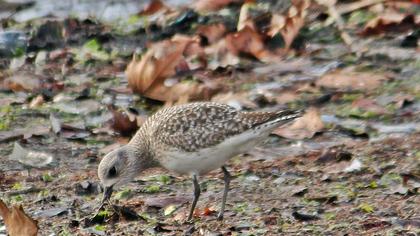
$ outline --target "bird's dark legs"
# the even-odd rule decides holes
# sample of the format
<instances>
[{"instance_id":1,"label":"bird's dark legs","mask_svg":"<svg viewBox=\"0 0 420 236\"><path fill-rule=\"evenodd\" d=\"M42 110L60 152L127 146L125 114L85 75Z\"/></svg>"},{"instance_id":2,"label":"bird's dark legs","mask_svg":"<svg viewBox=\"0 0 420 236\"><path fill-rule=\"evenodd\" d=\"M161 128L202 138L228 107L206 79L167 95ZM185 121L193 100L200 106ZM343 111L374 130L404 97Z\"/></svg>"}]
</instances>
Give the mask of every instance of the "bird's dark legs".
<instances>
[{"instance_id":1,"label":"bird's dark legs","mask_svg":"<svg viewBox=\"0 0 420 236\"><path fill-rule=\"evenodd\" d=\"M224 190L223 195L221 208L219 213L217 217L217 220L222 220L223 218L224 211L226 202L227 196L229 189L230 180L231 176L229 172L228 171L225 166L222 166L221 168L224 174Z\"/></svg>"},{"instance_id":2,"label":"bird's dark legs","mask_svg":"<svg viewBox=\"0 0 420 236\"><path fill-rule=\"evenodd\" d=\"M194 191L194 197L193 201L188 218L188 221L192 221L191 220L193 216L194 210L198 201L201 191L197 178L197 177L194 173L193 177Z\"/></svg>"}]
</instances>

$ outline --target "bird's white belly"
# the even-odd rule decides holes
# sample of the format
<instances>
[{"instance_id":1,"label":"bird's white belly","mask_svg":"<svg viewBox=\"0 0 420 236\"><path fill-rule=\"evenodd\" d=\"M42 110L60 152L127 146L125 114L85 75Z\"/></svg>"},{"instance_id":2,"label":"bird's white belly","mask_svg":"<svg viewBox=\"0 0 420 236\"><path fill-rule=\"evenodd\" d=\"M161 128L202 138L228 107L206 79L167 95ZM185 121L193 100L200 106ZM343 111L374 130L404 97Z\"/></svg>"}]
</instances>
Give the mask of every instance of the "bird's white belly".
<instances>
[{"instance_id":1,"label":"bird's white belly","mask_svg":"<svg viewBox=\"0 0 420 236\"><path fill-rule=\"evenodd\" d=\"M234 156L252 149L255 145L266 137L269 133L263 134L252 130L239 135L234 136L215 146L207 148L194 152L184 152L176 150L167 151L162 153L161 154L160 162L162 166L169 170L182 174L194 174L201 175L218 168L224 165L224 163Z\"/></svg>"}]
</instances>

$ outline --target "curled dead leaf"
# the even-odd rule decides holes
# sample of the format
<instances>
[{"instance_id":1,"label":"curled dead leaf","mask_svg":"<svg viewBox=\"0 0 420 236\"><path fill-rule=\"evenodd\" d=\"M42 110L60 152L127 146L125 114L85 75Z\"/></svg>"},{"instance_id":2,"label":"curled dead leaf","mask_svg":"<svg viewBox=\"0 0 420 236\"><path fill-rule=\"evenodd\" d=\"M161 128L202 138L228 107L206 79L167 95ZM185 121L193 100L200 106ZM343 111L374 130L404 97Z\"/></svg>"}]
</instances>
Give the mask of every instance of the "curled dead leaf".
<instances>
[{"instance_id":1,"label":"curled dead leaf","mask_svg":"<svg viewBox=\"0 0 420 236\"><path fill-rule=\"evenodd\" d=\"M404 107L406 105L411 103L415 100L414 96L407 94L399 94L394 97L393 101L395 104L395 108L399 109Z\"/></svg>"},{"instance_id":2,"label":"curled dead leaf","mask_svg":"<svg viewBox=\"0 0 420 236\"><path fill-rule=\"evenodd\" d=\"M265 62L278 60L280 58L274 54L267 50L266 50L264 42L262 36L257 32L248 26L245 26L243 29L235 33L228 34L225 38L226 46L229 51L235 55L239 55L241 53L249 54L253 56L261 61Z\"/></svg>"},{"instance_id":3,"label":"curled dead leaf","mask_svg":"<svg viewBox=\"0 0 420 236\"><path fill-rule=\"evenodd\" d=\"M320 87L348 90L372 90L377 88L384 81L389 79L389 75L379 73L361 72L356 72L349 70L339 70L326 74L316 81L316 85Z\"/></svg>"},{"instance_id":4,"label":"curled dead leaf","mask_svg":"<svg viewBox=\"0 0 420 236\"><path fill-rule=\"evenodd\" d=\"M29 105L30 108L35 108L41 106L45 101L42 95L39 95L37 96L33 99L31 101Z\"/></svg>"},{"instance_id":5,"label":"curled dead leaf","mask_svg":"<svg viewBox=\"0 0 420 236\"><path fill-rule=\"evenodd\" d=\"M169 8L160 0L152 0L143 8L144 9L137 14L140 15L152 15L159 11L164 10L168 10Z\"/></svg>"},{"instance_id":6,"label":"curled dead leaf","mask_svg":"<svg viewBox=\"0 0 420 236\"><path fill-rule=\"evenodd\" d=\"M124 136L130 136L136 132L139 127L137 121L136 116L130 116L125 112L121 112L112 107L107 108L111 111L113 118L110 120L111 124L111 128L115 131L119 133Z\"/></svg>"},{"instance_id":7,"label":"curled dead leaf","mask_svg":"<svg viewBox=\"0 0 420 236\"><path fill-rule=\"evenodd\" d=\"M292 5L285 16L277 14L272 15L270 30L268 32L268 36L273 37L279 33L282 35L285 45L284 49L288 50L299 33L300 29L304 26L305 18L307 14L307 10L310 5L310 0L292 0Z\"/></svg>"},{"instance_id":8,"label":"curled dead leaf","mask_svg":"<svg viewBox=\"0 0 420 236\"><path fill-rule=\"evenodd\" d=\"M386 12L367 22L361 34L367 36L380 34L391 31L398 32L404 32L408 30L420 27L420 17L413 15L409 14L409 15L397 12Z\"/></svg>"},{"instance_id":9,"label":"curled dead leaf","mask_svg":"<svg viewBox=\"0 0 420 236\"><path fill-rule=\"evenodd\" d=\"M247 108L251 108L255 109L258 108L257 104L249 99L249 95L248 92L244 92L238 93L229 92L227 93L222 93L217 95L212 98L212 101L227 104L236 108L237 109Z\"/></svg>"},{"instance_id":10,"label":"curled dead leaf","mask_svg":"<svg viewBox=\"0 0 420 236\"><path fill-rule=\"evenodd\" d=\"M254 30L255 30L255 25L250 15L249 11L251 6L255 3L246 1L242 6L240 10L239 18L237 26L237 31L239 31L245 28L245 27L249 27Z\"/></svg>"},{"instance_id":11,"label":"curled dead leaf","mask_svg":"<svg viewBox=\"0 0 420 236\"><path fill-rule=\"evenodd\" d=\"M352 107L353 107L366 111L372 112L376 114L387 114L389 113L388 110L381 106L377 104L374 100L365 98L360 98L362 99L358 99L352 102Z\"/></svg>"},{"instance_id":12,"label":"curled dead leaf","mask_svg":"<svg viewBox=\"0 0 420 236\"><path fill-rule=\"evenodd\" d=\"M324 124L321 119L319 112L316 108L309 108L303 116L295 121L294 123L288 126L280 127L273 132L275 134L286 138L293 139L300 139L311 138L318 132L322 131Z\"/></svg>"},{"instance_id":13,"label":"curled dead leaf","mask_svg":"<svg viewBox=\"0 0 420 236\"><path fill-rule=\"evenodd\" d=\"M40 79L33 75L28 74L24 73L19 73L7 78L3 81L3 87L4 87L11 90L15 92L24 91L29 92L33 92L37 91L42 88L41 87L41 83Z\"/></svg>"},{"instance_id":14,"label":"curled dead leaf","mask_svg":"<svg viewBox=\"0 0 420 236\"><path fill-rule=\"evenodd\" d=\"M228 66L231 66L239 64L240 60L238 56L234 54L228 49L227 45L227 41L225 39L221 39L223 40L220 40L216 43L212 45L205 48L205 52L207 56L208 60L208 63L207 68L214 70L218 68L219 67L224 68Z\"/></svg>"},{"instance_id":15,"label":"curled dead leaf","mask_svg":"<svg viewBox=\"0 0 420 236\"><path fill-rule=\"evenodd\" d=\"M195 10L200 12L207 11L214 11L218 10L231 3L234 2L239 1L237 0L199 0L195 2L194 7Z\"/></svg>"},{"instance_id":16,"label":"curled dead leaf","mask_svg":"<svg viewBox=\"0 0 420 236\"><path fill-rule=\"evenodd\" d=\"M202 216L209 216L217 212L216 211L216 210L212 208L208 207L205 207L202 214L204 215Z\"/></svg>"},{"instance_id":17,"label":"curled dead leaf","mask_svg":"<svg viewBox=\"0 0 420 236\"><path fill-rule=\"evenodd\" d=\"M162 101L166 101L170 100L175 101L179 97L172 94L168 91L168 87L164 86L165 79L171 76L175 75L177 66L184 60L183 54L189 44L197 42L198 38L192 38L185 36L176 35L171 39L162 41L152 45L145 55L144 54L139 62L134 56L133 59L126 69L126 73L130 87L133 91L150 98Z\"/></svg>"},{"instance_id":18,"label":"curled dead leaf","mask_svg":"<svg viewBox=\"0 0 420 236\"><path fill-rule=\"evenodd\" d=\"M221 39L226 32L227 29L226 28L224 24L220 23L215 23L217 24L204 25L198 26L196 32L199 35L205 38L209 44L212 44L216 42Z\"/></svg>"},{"instance_id":19,"label":"curled dead leaf","mask_svg":"<svg viewBox=\"0 0 420 236\"><path fill-rule=\"evenodd\" d=\"M25 213L22 206L13 206L10 210L1 199L0 202L0 215L2 216L7 229L8 234L11 236L20 236L24 235L29 236L36 236L38 232L38 224L36 220L34 220Z\"/></svg>"}]
</instances>

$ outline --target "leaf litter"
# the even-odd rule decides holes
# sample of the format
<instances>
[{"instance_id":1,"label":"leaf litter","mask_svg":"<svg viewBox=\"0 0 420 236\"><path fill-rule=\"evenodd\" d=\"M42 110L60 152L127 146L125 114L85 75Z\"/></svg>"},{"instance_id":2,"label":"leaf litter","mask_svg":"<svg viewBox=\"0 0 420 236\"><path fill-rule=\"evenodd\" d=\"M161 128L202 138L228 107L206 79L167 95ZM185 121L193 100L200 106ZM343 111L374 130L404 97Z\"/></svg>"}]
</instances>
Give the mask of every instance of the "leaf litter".
<instances>
[{"instance_id":1,"label":"leaf litter","mask_svg":"<svg viewBox=\"0 0 420 236\"><path fill-rule=\"evenodd\" d=\"M8 48L9 53L0 59L0 154L0 197L10 204L21 204L27 213L38 218L41 234L60 234L64 235L93 234L104 235L117 233L162 235L194 234L249 234L258 235L291 234L412 234L418 228L419 180L419 129L418 64L416 34L417 15L413 1L361 1L350 2L338 1L320 1L324 7L305 1L292 1L288 4L257 1L199 1L183 8L174 7L171 1L154 1L130 11L122 22L106 22L90 17L83 19L63 17L52 20L33 19L31 38L22 37ZM199 100L224 102L243 110L273 110L286 108L306 108L307 114L292 124L280 128L256 149L229 162L228 167L234 174L228 199L226 216L222 224L215 220L223 187L222 175L216 170L201 180L203 195L198 205L193 226L182 223L187 215L192 190L189 177L146 178L169 173L157 169L143 175L113 198L115 208L101 209L97 221L86 221L96 212L100 199L96 173L97 164L103 155L126 143L146 117L161 107ZM49 155L54 157L54 168L32 168L29 176L16 158L8 159L14 151L22 157L31 152L38 158ZM27 36L27 22L4 20L5 32L0 38L10 37L13 30ZM411 39L410 47L403 46L407 38ZM399 17L391 17L390 13L395 14L398 7ZM21 144L15 150L14 142Z\"/></svg>"}]
</instances>

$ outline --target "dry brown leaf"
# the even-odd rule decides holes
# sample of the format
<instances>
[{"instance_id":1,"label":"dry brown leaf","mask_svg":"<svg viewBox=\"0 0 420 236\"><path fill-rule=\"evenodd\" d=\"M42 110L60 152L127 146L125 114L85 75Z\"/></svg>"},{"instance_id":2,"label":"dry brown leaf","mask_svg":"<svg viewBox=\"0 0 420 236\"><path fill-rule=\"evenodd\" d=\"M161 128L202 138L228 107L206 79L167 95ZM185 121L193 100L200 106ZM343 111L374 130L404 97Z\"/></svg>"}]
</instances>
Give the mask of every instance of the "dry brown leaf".
<instances>
[{"instance_id":1,"label":"dry brown leaf","mask_svg":"<svg viewBox=\"0 0 420 236\"><path fill-rule=\"evenodd\" d=\"M31 100L30 105L29 103L29 108L35 108L41 106L45 101L42 95L38 95L38 96Z\"/></svg>"},{"instance_id":2,"label":"dry brown leaf","mask_svg":"<svg viewBox=\"0 0 420 236\"><path fill-rule=\"evenodd\" d=\"M223 37L226 32L226 28L224 24L220 23L215 23L217 24L204 25L198 26L196 32L199 35L205 38L210 45L218 41Z\"/></svg>"},{"instance_id":3,"label":"dry brown leaf","mask_svg":"<svg viewBox=\"0 0 420 236\"><path fill-rule=\"evenodd\" d=\"M399 94L394 97L393 101L395 104L395 108L399 109L403 107L407 104L412 103L415 99L415 97L411 95L407 94Z\"/></svg>"},{"instance_id":4,"label":"dry brown leaf","mask_svg":"<svg viewBox=\"0 0 420 236\"><path fill-rule=\"evenodd\" d=\"M286 23L286 16L284 16L280 14L273 14L271 19L270 28L268 32L266 33L271 37L273 37L279 33L285 27Z\"/></svg>"},{"instance_id":5,"label":"dry brown leaf","mask_svg":"<svg viewBox=\"0 0 420 236\"><path fill-rule=\"evenodd\" d=\"M150 49L146 53L139 62L134 56L131 63L127 66L126 73L130 87L133 91L156 100L158 95L160 97L162 96L153 92L159 89L155 87L162 87L164 81L167 77L175 75L175 68L183 58L183 53L187 46L196 39L183 36L174 36L172 39L163 41L152 45Z\"/></svg>"},{"instance_id":6,"label":"dry brown leaf","mask_svg":"<svg viewBox=\"0 0 420 236\"><path fill-rule=\"evenodd\" d=\"M165 100L160 100L168 102L165 105L169 106L174 104L173 102L177 101L176 104L183 104L191 101L204 100L210 100L211 97L219 91L221 90L221 84L217 82L200 83L194 82L185 82L181 83L178 83L171 87L160 87L159 93L164 97L168 98Z\"/></svg>"},{"instance_id":7,"label":"dry brown leaf","mask_svg":"<svg viewBox=\"0 0 420 236\"><path fill-rule=\"evenodd\" d=\"M260 34L251 28L247 26L239 32L229 34L225 37L226 45L229 51L235 55L239 55L240 53L244 53L252 55L261 61L265 62L278 60L280 58L269 51L265 49L265 46L262 38Z\"/></svg>"},{"instance_id":8,"label":"dry brown leaf","mask_svg":"<svg viewBox=\"0 0 420 236\"><path fill-rule=\"evenodd\" d=\"M117 132L124 136L130 136L136 132L139 127L137 120L135 116L131 116L131 117L125 112L120 112L111 106L107 108L111 111L111 112L113 116L111 120L110 119L112 129Z\"/></svg>"},{"instance_id":9,"label":"dry brown leaf","mask_svg":"<svg viewBox=\"0 0 420 236\"><path fill-rule=\"evenodd\" d=\"M243 108L249 108L254 109L258 108L257 104L249 99L249 92L245 92L237 93L229 92L227 93L222 93L217 95L212 98L212 101L227 104L234 107L238 109Z\"/></svg>"},{"instance_id":10,"label":"dry brown leaf","mask_svg":"<svg viewBox=\"0 0 420 236\"><path fill-rule=\"evenodd\" d=\"M372 112L376 114L389 114L389 112L383 107L377 104L374 100L365 98L360 98L362 99L358 99L352 102L352 107L358 108L362 110Z\"/></svg>"},{"instance_id":11,"label":"dry brown leaf","mask_svg":"<svg viewBox=\"0 0 420 236\"><path fill-rule=\"evenodd\" d=\"M301 29L304 25L305 21L305 18L307 14L307 10L310 4L310 0L295 0L291 2L293 4L289 9L286 16L275 14L272 17L270 30L268 31L268 35L272 37L279 33L281 34L285 43L285 49L288 50Z\"/></svg>"},{"instance_id":12,"label":"dry brown leaf","mask_svg":"<svg viewBox=\"0 0 420 236\"><path fill-rule=\"evenodd\" d=\"M207 56L208 60L208 63L207 68L213 70L217 69L219 67L224 68L228 66L231 66L239 64L240 60L238 56L234 54L228 49L226 39L221 39L223 40L220 40L216 43L210 46L205 48L205 52Z\"/></svg>"},{"instance_id":13,"label":"dry brown leaf","mask_svg":"<svg viewBox=\"0 0 420 236\"><path fill-rule=\"evenodd\" d=\"M297 93L293 91L283 91L275 98L278 105L279 104L284 104L298 100L300 98L298 93Z\"/></svg>"},{"instance_id":14,"label":"dry brown leaf","mask_svg":"<svg viewBox=\"0 0 420 236\"><path fill-rule=\"evenodd\" d=\"M413 15L409 15L397 12L386 12L367 22L361 34L367 36L380 34L392 31L395 32L404 32L408 30L413 29L420 26L420 18Z\"/></svg>"},{"instance_id":15,"label":"dry brown leaf","mask_svg":"<svg viewBox=\"0 0 420 236\"><path fill-rule=\"evenodd\" d=\"M252 2L245 2L242 6L240 10L239 18L237 26L237 31L239 31L245 28L246 27L248 27L256 31L255 25L250 15L249 10L252 5L254 5L254 3Z\"/></svg>"},{"instance_id":16,"label":"dry brown leaf","mask_svg":"<svg viewBox=\"0 0 420 236\"><path fill-rule=\"evenodd\" d=\"M316 108L309 108L303 116L295 121L292 125L288 126L280 127L273 132L275 134L286 138L293 139L299 139L312 138L316 133L321 131L325 127L321 119L319 112Z\"/></svg>"},{"instance_id":17,"label":"dry brown leaf","mask_svg":"<svg viewBox=\"0 0 420 236\"><path fill-rule=\"evenodd\" d=\"M205 11L215 11L220 9L229 4L233 2L237 2L239 0L199 0L195 2L194 7L195 10L200 12Z\"/></svg>"},{"instance_id":18,"label":"dry brown leaf","mask_svg":"<svg viewBox=\"0 0 420 236\"><path fill-rule=\"evenodd\" d=\"M207 56L205 55L205 51L203 47L200 44L199 40L197 39L188 44L187 45L183 53L185 60L181 60L179 65L176 67L176 71L179 72L184 71L195 70L201 68L206 68L207 66Z\"/></svg>"},{"instance_id":19,"label":"dry brown leaf","mask_svg":"<svg viewBox=\"0 0 420 236\"><path fill-rule=\"evenodd\" d=\"M140 15L152 15L157 12L163 10L168 10L169 8L160 0L152 0L143 8L144 9L137 14Z\"/></svg>"},{"instance_id":20,"label":"dry brown leaf","mask_svg":"<svg viewBox=\"0 0 420 236\"><path fill-rule=\"evenodd\" d=\"M332 72L325 75L316 81L316 85L320 87L348 90L372 90L378 87L381 83L389 78L388 75L383 74L379 73L361 72L355 72L348 70L340 70L338 71Z\"/></svg>"},{"instance_id":21,"label":"dry brown leaf","mask_svg":"<svg viewBox=\"0 0 420 236\"><path fill-rule=\"evenodd\" d=\"M24 91L29 92L33 92L37 91L42 87L40 79L33 75L28 74L24 73L19 73L7 78L3 81L3 87L4 87L11 90L15 92Z\"/></svg>"},{"instance_id":22,"label":"dry brown leaf","mask_svg":"<svg viewBox=\"0 0 420 236\"><path fill-rule=\"evenodd\" d=\"M361 0L357 1L353 1L348 3L339 4L337 7L337 10L340 15L341 15L359 10L360 9L368 7L372 5L381 3L382 2L387 1L385 0Z\"/></svg>"},{"instance_id":23,"label":"dry brown leaf","mask_svg":"<svg viewBox=\"0 0 420 236\"><path fill-rule=\"evenodd\" d=\"M2 216L7 229L7 231L10 236L33 236L37 235L38 229L37 221L32 219L26 214L21 206L14 206L10 209L6 206L2 200L0 200L0 215Z\"/></svg>"},{"instance_id":24,"label":"dry brown leaf","mask_svg":"<svg viewBox=\"0 0 420 236\"><path fill-rule=\"evenodd\" d=\"M207 100L219 89L218 85L193 82L181 83L171 84L173 83L165 83L166 79L176 74L176 69L181 70L189 70L191 65L191 57L204 56L204 51L199 45L199 37L192 38L185 36L175 35L172 39L163 41L152 45L148 52L138 61L134 58L132 62L128 65L126 72L130 88L144 96L157 100L167 102L167 104L173 104L174 102L183 103L193 100Z\"/></svg>"}]
</instances>

